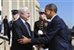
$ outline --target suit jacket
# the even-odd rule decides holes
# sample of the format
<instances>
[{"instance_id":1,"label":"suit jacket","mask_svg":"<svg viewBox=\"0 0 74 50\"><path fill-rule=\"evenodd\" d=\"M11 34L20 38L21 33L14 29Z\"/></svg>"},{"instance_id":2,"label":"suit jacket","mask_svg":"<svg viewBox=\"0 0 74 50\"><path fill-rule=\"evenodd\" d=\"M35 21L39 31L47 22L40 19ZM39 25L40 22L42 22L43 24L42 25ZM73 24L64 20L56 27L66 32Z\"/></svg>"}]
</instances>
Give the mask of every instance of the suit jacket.
<instances>
[{"instance_id":1,"label":"suit jacket","mask_svg":"<svg viewBox=\"0 0 74 50\"><path fill-rule=\"evenodd\" d=\"M46 33L45 36L37 38L32 38L31 42L32 40L32 44L48 44L49 46L48 45L49 50L71 50L71 47L69 43L69 38L68 37L70 33L69 34L68 28L62 19L57 15L58 16L55 16L51 22L48 22L48 25L46 29Z\"/></svg>"},{"instance_id":2,"label":"suit jacket","mask_svg":"<svg viewBox=\"0 0 74 50\"><path fill-rule=\"evenodd\" d=\"M13 22L12 27L12 32L13 32L12 36L13 34L12 39L12 43L11 50L32 50L32 44L30 43L26 44L22 44L18 43L17 39L22 38L22 35L27 37L30 38L32 37L32 32L30 37L28 33L28 32L24 24L21 20L20 17L19 19ZM28 26L31 33L30 25L27 23Z\"/></svg>"},{"instance_id":3,"label":"suit jacket","mask_svg":"<svg viewBox=\"0 0 74 50\"><path fill-rule=\"evenodd\" d=\"M7 36L10 42L10 30L9 26L8 19L4 19L3 21L4 25L4 35L8 35Z\"/></svg>"}]
</instances>

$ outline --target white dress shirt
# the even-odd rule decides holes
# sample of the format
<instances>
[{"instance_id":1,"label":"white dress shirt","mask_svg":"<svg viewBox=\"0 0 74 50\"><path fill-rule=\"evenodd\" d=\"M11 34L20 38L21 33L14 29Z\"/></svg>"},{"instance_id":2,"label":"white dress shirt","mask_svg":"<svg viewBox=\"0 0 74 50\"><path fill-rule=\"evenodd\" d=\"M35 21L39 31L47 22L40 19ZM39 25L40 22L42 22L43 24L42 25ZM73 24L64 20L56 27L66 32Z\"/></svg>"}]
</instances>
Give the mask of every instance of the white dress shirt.
<instances>
[{"instance_id":1,"label":"white dress shirt","mask_svg":"<svg viewBox=\"0 0 74 50\"><path fill-rule=\"evenodd\" d=\"M51 22L57 14L55 14L51 19L47 19L48 22Z\"/></svg>"}]
</instances>

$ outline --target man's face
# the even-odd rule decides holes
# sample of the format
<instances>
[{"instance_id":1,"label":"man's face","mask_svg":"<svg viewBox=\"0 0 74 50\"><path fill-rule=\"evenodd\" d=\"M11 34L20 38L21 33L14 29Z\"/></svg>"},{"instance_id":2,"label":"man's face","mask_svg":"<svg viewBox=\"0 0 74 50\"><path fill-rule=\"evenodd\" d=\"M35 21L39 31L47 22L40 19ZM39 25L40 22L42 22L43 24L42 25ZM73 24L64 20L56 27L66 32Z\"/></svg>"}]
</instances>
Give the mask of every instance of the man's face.
<instances>
[{"instance_id":1,"label":"man's face","mask_svg":"<svg viewBox=\"0 0 74 50\"><path fill-rule=\"evenodd\" d=\"M15 14L14 16L13 14L13 20L17 20L19 18L19 14Z\"/></svg>"},{"instance_id":2,"label":"man's face","mask_svg":"<svg viewBox=\"0 0 74 50\"><path fill-rule=\"evenodd\" d=\"M25 20L28 20L30 16L30 12L28 11L21 13L21 17Z\"/></svg>"},{"instance_id":3,"label":"man's face","mask_svg":"<svg viewBox=\"0 0 74 50\"><path fill-rule=\"evenodd\" d=\"M52 18L52 11L47 8L45 8L45 13L47 18L50 19Z\"/></svg>"},{"instance_id":4,"label":"man's face","mask_svg":"<svg viewBox=\"0 0 74 50\"><path fill-rule=\"evenodd\" d=\"M41 20L46 20L47 19L45 14L41 14L40 17Z\"/></svg>"}]
</instances>

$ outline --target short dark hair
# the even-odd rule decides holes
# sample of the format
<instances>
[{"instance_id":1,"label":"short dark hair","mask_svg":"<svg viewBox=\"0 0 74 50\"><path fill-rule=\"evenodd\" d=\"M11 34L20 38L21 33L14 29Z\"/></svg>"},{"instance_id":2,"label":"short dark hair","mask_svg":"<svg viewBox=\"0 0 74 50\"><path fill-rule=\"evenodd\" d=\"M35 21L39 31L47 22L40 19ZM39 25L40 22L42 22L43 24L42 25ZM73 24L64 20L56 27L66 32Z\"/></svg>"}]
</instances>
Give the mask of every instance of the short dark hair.
<instances>
[{"instance_id":1,"label":"short dark hair","mask_svg":"<svg viewBox=\"0 0 74 50\"><path fill-rule=\"evenodd\" d=\"M57 6L55 4L51 3L52 4L47 4L46 7L47 8L50 10L54 10L55 13L57 13Z\"/></svg>"}]
</instances>

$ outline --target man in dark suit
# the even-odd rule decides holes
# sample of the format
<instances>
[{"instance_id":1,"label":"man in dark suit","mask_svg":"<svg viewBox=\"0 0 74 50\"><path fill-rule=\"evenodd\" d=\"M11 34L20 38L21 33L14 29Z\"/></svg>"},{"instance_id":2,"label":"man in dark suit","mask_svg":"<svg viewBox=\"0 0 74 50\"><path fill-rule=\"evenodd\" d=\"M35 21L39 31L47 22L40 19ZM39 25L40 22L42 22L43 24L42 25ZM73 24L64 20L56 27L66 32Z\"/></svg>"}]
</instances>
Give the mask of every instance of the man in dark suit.
<instances>
[{"instance_id":1,"label":"man in dark suit","mask_svg":"<svg viewBox=\"0 0 74 50\"><path fill-rule=\"evenodd\" d=\"M30 38L26 38L25 36L24 39L19 39L19 42L25 44L25 43L30 43L31 42L32 44L48 44L48 48L49 48L49 50L71 50L71 46L70 47L69 38L68 37L70 33L69 33L67 25L65 23L57 14L57 6L54 4L53 3L46 5L46 7L45 7L45 14L46 14L48 20L47 21L48 21L48 25L46 29L46 33L45 36L42 37L39 37L39 38L32 38L31 40ZM50 20L49 19L50 19ZM50 22L49 22L50 21Z\"/></svg>"},{"instance_id":2,"label":"man in dark suit","mask_svg":"<svg viewBox=\"0 0 74 50\"><path fill-rule=\"evenodd\" d=\"M7 16L6 15L3 21L4 27L4 35L7 35L9 42L10 40L10 32L8 31L10 31L9 27L9 23L8 22Z\"/></svg>"},{"instance_id":3,"label":"man in dark suit","mask_svg":"<svg viewBox=\"0 0 74 50\"><path fill-rule=\"evenodd\" d=\"M23 39L24 37L25 36L29 38L33 37L32 36L32 35L29 23L26 21L29 19L30 15L29 9L27 7L23 7L25 8L22 8L19 10L19 14L20 18L13 22L12 27L12 32L13 34L12 39L12 43L11 50L34 50L32 48L32 44L31 43L25 44L20 44L17 40L21 38Z\"/></svg>"}]
</instances>

